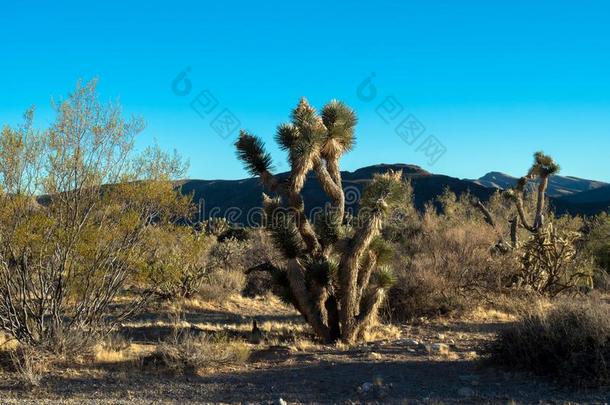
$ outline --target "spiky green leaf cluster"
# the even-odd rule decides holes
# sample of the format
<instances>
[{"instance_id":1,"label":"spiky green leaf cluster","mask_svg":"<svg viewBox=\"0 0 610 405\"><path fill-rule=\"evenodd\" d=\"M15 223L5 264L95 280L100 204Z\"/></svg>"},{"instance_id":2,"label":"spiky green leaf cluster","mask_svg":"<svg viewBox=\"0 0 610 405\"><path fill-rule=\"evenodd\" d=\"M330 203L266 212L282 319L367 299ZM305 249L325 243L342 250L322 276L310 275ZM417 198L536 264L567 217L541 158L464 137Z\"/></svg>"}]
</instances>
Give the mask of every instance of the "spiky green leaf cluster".
<instances>
[{"instance_id":1,"label":"spiky green leaf cluster","mask_svg":"<svg viewBox=\"0 0 610 405\"><path fill-rule=\"evenodd\" d=\"M357 118L355 112L345 104L337 100L333 100L324 106L321 113L323 122L327 130L325 144L322 151L324 156L336 156L346 152L352 149L355 143L354 134L354 130L357 123Z\"/></svg>"},{"instance_id":2,"label":"spiky green leaf cluster","mask_svg":"<svg viewBox=\"0 0 610 405\"><path fill-rule=\"evenodd\" d=\"M534 163L532 167L532 173L536 175L544 177L559 173L560 167L554 160L551 156L547 155L540 151L534 154Z\"/></svg>"},{"instance_id":3,"label":"spiky green leaf cluster","mask_svg":"<svg viewBox=\"0 0 610 405\"><path fill-rule=\"evenodd\" d=\"M383 289L389 289L393 285L394 285L396 281L396 277L391 267L385 266L380 266L373 275L372 280L372 284L378 288Z\"/></svg>"},{"instance_id":4,"label":"spiky green leaf cluster","mask_svg":"<svg viewBox=\"0 0 610 405\"><path fill-rule=\"evenodd\" d=\"M371 252L375 253L377 264L380 265L384 265L388 264L392 261L394 254L392 247L388 242L381 237L376 237L371 243L369 248Z\"/></svg>"},{"instance_id":5,"label":"spiky green leaf cluster","mask_svg":"<svg viewBox=\"0 0 610 405\"><path fill-rule=\"evenodd\" d=\"M387 212L388 208L399 205L405 202L405 198L409 197L407 185L402 180L402 172L396 172L390 171L383 174L376 174L373 179L364 190L360 203L360 209L370 212L375 211Z\"/></svg>"},{"instance_id":6,"label":"spiky green leaf cluster","mask_svg":"<svg viewBox=\"0 0 610 405\"><path fill-rule=\"evenodd\" d=\"M317 283L320 285L324 286L336 281L339 267L336 261L330 259L328 260L320 261L316 261L308 265L307 272L307 276L309 280Z\"/></svg>"},{"instance_id":7,"label":"spiky green leaf cluster","mask_svg":"<svg viewBox=\"0 0 610 405\"><path fill-rule=\"evenodd\" d=\"M298 139L299 133L297 128L291 123L285 123L278 126L275 138L276 142L280 145L281 150L289 151L293 146Z\"/></svg>"},{"instance_id":8,"label":"spiky green leaf cluster","mask_svg":"<svg viewBox=\"0 0 610 405\"><path fill-rule=\"evenodd\" d=\"M286 142L290 155L289 157L292 164L308 156L312 153L318 150L320 144L326 131L322 121L313 107L303 98L292 113L292 125L281 127L282 133L278 133L277 138L282 138L281 140ZM286 133L288 128L290 128L290 133Z\"/></svg>"},{"instance_id":9,"label":"spiky green leaf cluster","mask_svg":"<svg viewBox=\"0 0 610 405\"><path fill-rule=\"evenodd\" d=\"M284 254L288 259L298 257L302 249L303 242L295 223L292 213L288 210L282 207L279 197L271 198L263 193L263 206L264 210L266 227L270 230L273 242Z\"/></svg>"},{"instance_id":10,"label":"spiky green leaf cluster","mask_svg":"<svg viewBox=\"0 0 610 405\"><path fill-rule=\"evenodd\" d=\"M274 287L273 291L280 299L280 300L286 304L292 305L294 302L294 296L291 289L286 269L281 267L275 267L271 274L273 279Z\"/></svg>"},{"instance_id":11,"label":"spiky green leaf cluster","mask_svg":"<svg viewBox=\"0 0 610 405\"><path fill-rule=\"evenodd\" d=\"M272 162L271 155L265 151L265 147L264 143L261 139L242 130L238 139L235 144L238 158L244 163L247 170L254 176L258 176L262 173L271 170Z\"/></svg>"},{"instance_id":12,"label":"spiky green leaf cluster","mask_svg":"<svg viewBox=\"0 0 610 405\"><path fill-rule=\"evenodd\" d=\"M329 209L331 210L326 210L315 217L315 229L321 244L324 246L330 246L336 242L340 238L341 230L341 221L335 210Z\"/></svg>"}]
</instances>

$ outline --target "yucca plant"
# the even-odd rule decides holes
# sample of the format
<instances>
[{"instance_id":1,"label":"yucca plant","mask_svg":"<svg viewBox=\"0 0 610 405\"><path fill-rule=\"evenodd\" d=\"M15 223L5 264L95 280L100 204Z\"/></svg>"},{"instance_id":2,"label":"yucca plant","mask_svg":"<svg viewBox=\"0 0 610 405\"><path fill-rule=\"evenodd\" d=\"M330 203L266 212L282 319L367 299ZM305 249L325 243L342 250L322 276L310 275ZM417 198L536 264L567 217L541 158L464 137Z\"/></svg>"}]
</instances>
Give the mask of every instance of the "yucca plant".
<instances>
[{"instance_id":1,"label":"yucca plant","mask_svg":"<svg viewBox=\"0 0 610 405\"><path fill-rule=\"evenodd\" d=\"M339 101L331 101L319 113L303 98L292 113L290 122L277 127L276 141L288 154L288 161L291 169L288 178L281 180L272 174L272 160L261 139L245 131L241 132L236 144L238 156L252 175L258 176L271 196L263 193L263 206L266 220L265 225L278 248L286 259L287 267L274 269L278 293L298 310L317 335L325 342L342 341L352 343L358 340L375 320L378 310L394 278L387 264L387 247L380 235L384 220L391 208L405 199L408 194L400 172L392 172L376 175L363 192L358 215L347 224L345 220L345 198L339 166L341 156L352 149L355 140L354 131L357 119L353 110ZM312 170L332 203L313 218L307 218L302 193L307 176Z\"/></svg>"}]
</instances>

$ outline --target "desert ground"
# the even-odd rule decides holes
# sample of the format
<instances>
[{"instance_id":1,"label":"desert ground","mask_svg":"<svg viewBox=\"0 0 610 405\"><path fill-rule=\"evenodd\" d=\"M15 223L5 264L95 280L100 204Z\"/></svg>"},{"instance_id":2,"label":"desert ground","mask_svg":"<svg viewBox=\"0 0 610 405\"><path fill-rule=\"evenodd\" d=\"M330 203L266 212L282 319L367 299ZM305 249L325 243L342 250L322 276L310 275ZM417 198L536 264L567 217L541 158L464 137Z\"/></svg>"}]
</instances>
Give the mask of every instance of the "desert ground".
<instances>
[{"instance_id":1,"label":"desert ground","mask_svg":"<svg viewBox=\"0 0 610 405\"><path fill-rule=\"evenodd\" d=\"M351 347L340 345L324 345L316 343L297 313L274 298L246 298L235 295L221 305L188 300L178 308L173 304L152 306L130 322L122 325L119 333L124 339L122 346L111 350L100 348L47 373L37 388L22 389L12 373L3 372L0 388L1 403L92 403L109 404L132 403L150 404L157 403L418 403L607 403L610 393L607 389L575 390L548 379L494 368L485 362L485 347L498 331L515 319L502 311L480 308L458 319L417 320L408 324L376 327L367 337L368 342ZM217 335L247 344L250 354L244 363L194 370L190 373L174 373L156 365L150 360L157 344L169 338L177 330L194 334ZM248 343L252 319L257 319L265 339L257 344Z\"/></svg>"}]
</instances>

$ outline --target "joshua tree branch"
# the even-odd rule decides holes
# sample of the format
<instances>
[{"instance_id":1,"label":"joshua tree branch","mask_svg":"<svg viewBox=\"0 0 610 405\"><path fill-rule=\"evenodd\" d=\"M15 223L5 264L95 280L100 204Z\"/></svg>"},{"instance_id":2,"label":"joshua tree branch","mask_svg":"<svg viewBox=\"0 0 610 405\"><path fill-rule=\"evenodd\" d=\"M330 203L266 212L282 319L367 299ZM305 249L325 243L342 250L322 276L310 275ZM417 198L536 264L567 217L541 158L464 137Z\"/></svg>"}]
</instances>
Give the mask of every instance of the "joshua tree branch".
<instances>
[{"instance_id":1,"label":"joshua tree branch","mask_svg":"<svg viewBox=\"0 0 610 405\"><path fill-rule=\"evenodd\" d=\"M364 258L359 270L358 275L358 290L357 301L360 301L362 299L364 292L367 288L369 284L370 278L377 264L377 255L373 252L369 250Z\"/></svg>"},{"instance_id":2,"label":"joshua tree branch","mask_svg":"<svg viewBox=\"0 0 610 405\"><path fill-rule=\"evenodd\" d=\"M314 160L314 170L319 181L326 194L333 200L333 207L336 211L337 217L343 222L345 199L341 185L340 173L338 179L334 179L323 162L319 157Z\"/></svg>"}]
</instances>

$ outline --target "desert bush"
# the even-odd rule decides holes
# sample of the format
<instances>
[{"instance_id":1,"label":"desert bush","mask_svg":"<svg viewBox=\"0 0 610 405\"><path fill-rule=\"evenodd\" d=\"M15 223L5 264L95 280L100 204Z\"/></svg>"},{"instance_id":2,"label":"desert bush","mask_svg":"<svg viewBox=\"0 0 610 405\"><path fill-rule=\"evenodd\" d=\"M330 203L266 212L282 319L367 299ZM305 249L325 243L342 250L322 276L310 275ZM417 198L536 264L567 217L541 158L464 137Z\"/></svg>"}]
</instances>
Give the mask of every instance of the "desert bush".
<instances>
[{"instance_id":1,"label":"desert bush","mask_svg":"<svg viewBox=\"0 0 610 405\"><path fill-rule=\"evenodd\" d=\"M217 237L219 236L231 228L231 224L226 218L220 217L212 217L204 221L199 224L202 231L208 234L213 235Z\"/></svg>"},{"instance_id":2,"label":"desert bush","mask_svg":"<svg viewBox=\"0 0 610 405\"><path fill-rule=\"evenodd\" d=\"M406 320L420 316L444 315L452 312L466 310L474 307L483 301L493 299L493 295L506 290L510 285L518 266L517 257L512 254L501 254L494 249L498 240L498 232L484 224L476 208L472 206L468 194L458 198L452 192L445 192L440 199L440 210L429 204L426 210L418 219L409 219L405 225L411 232L411 237L396 244L393 251L398 252L394 259L394 268L398 269L396 282L391 289L385 311L394 320ZM413 233L414 223L419 225ZM400 229L399 225L395 222L394 227Z\"/></svg>"},{"instance_id":3,"label":"desert bush","mask_svg":"<svg viewBox=\"0 0 610 405\"><path fill-rule=\"evenodd\" d=\"M156 367L175 373L192 375L197 373L202 369L230 365L244 364L248 359L250 354L250 348L243 342L231 341L224 337L212 337L208 335L187 333L177 333L166 341L159 344L153 356L157 361Z\"/></svg>"},{"instance_id":4,"label":"desert bush","mask_svg":"<svg viewBox=\"0 0 610 405\"><path fill-rule=\"evenodd\" d=\"M54 340L59 333L69 337L74 330L91 332L107 321L110 304L133 279L137 261L146 249L144 234L148 228L186 217L190 209L190 199L180 196L169 180L173 176L182 174L185 168L177 155L169 155L154 147L147 148L142 155L137 155L133 148L135 136L144 128L141 120L124 120L118 106L100 103L96 93L96 81L78 87L67 99L56 105L56 120L46 131L34 130L32 110L26 114L24 126L16 128L4 127L0 135L0 314L0 327L25 344L35 346ZM114 322L118 322L136 310L145 296L113 315Z\"/></svg>"},{"instance_id":5,"label":"desert bush","mask_svg":"<svg viewBox=\"0 0 610 405\"><path fill-rule=\"evenodd\" d=\"M168 225L151 227L146 230L146 243L147 247L140 257L140 270L144 279L149 282L157 295L164 299L185 298L191 298L200 291L202 284L206 281L206 277L211 270L210 252L215 244L214 237L197 231L191 227L169 224Z\"/></svg>"},{"instance_id":6,"label":"desert bush","mask_svg":"<svg viewBox=\"0 0 610 405\"><path fill-rule=\"evenodd\" d=\"M209 267L215 271L230 270L238 270L243 272L247 267L249 259L247 253L248 245L248 241L239 240L234 238L229 238L218 243L214 244L209 253Z\"/></svg>"},{"instance_id":7,"label":"desert bush","mask_svg":"<svg viewBox=\"0 0 610 405\"><path fill-rule=\"evenodd\" d=\"M490 348L492 363L514 369L530 371L539 374L551 376L572 383L583 386L606 385L610 383L610 309L606 303L589 301L587 302L565 302L548 311L537 310L500 332Z\"/></svg>"},{"instance_id":8,"label":"desert bush","mask_svg":"<svg viewBox=\"0 0 610 405\"><path fill-rule=\"evenodd\" d=\"M222 302L232 295L241 294L246 284L246 276L242 270L214 270L205 276L203 281L198 291L197 296L205 301Z\"/></svg>"},{"instance_id":9,"label":"desert bush","mask_svg":"<svg viewBox=\"0 0 610 405\"><path fill-rule=\"evenodd\" d=\"M595 258L596 264L608 274L610 274L610 213L602 213L596 217L590 222L586 240L586 248L593 256Z\"/></svg>"}]
</instances>

